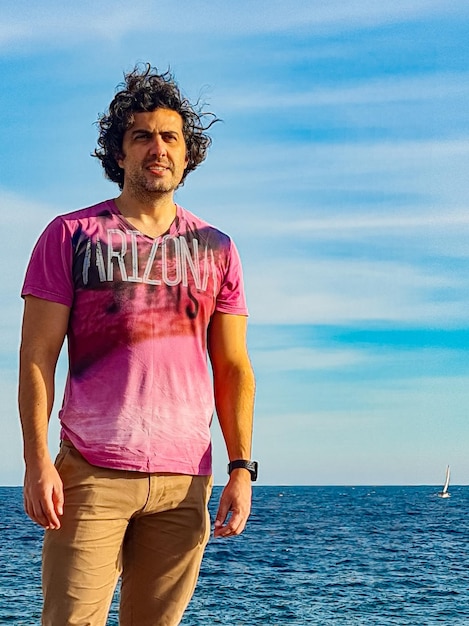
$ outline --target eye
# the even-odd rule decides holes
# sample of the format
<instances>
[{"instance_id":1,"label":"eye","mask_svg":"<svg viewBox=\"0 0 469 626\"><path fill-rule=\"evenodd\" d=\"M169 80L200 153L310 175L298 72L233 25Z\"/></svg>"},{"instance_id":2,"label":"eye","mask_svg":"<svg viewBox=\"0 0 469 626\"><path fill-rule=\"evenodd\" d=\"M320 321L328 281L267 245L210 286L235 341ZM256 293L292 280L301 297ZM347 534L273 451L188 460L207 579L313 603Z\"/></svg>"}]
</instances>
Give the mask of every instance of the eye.
<instances>
[{"instance_id":1,"label":"eye","mask_svg":"<svg viewBox=\"0 0 469 626\"><path fill-rule=\"evenodd\" d=\"M148 139L149 137L149 133L143 132L139 132L134 135L134 140L137 141L144 141Z\"/></svg>"},{"instance_id":2,"label":"eye","mask_svg":"<svg viewBox=\"0 0 469 626\"><path fill-rule=\"evenodd\" d=\"M143 142L147 142L151 137L151 133L150 133L146 130L140 129L142 130L136 130L132 133L131 138L132 141L140 143Z\"/></svg>"}]
</instances>

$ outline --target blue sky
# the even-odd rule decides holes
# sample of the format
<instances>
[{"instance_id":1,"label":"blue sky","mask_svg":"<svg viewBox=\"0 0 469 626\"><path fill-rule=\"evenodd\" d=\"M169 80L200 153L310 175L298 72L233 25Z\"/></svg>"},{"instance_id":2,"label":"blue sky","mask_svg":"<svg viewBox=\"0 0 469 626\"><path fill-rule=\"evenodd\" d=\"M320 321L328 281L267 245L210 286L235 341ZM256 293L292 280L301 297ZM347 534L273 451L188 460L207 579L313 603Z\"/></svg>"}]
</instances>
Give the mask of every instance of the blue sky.
<instances>
[{"instance_id":1,"label":"blue sky","mask_svg":"<svg viewBox=\"0 0 469 626\"><path fill-rule=\"evenodd\" d=\"M117 195L117 189L103 178L99 164L89 156L95 145L97 115L105 109L124 73L138 61L149 61L163 70L170 66L189 99L201 98L224 122L213 128L213 145L207 161L188 178L177 197L181 204L233 235L242 255L251 316L248 342L258 381L254 455L260 460L262 484L404 484L441 483L446 464L451 463L454 483L469 484L469 359L469 209L469 45L467 41L469 6L466 2L420 1L266 1L92 2L66 3L0 0L0 98L1 122L0 217L4 239L0 252L2 272L0 378L3 412L0 446L0 485L22 483L21 447L16 404L17 355L22 305L18 294L32 245L45 224L56 215ZM225 481L225 456L219 433L214 429L216 482ZM51 425L51 449L57 449L58 429L55 413ZM63 384L64 360L59 367L58 397Z\"/></svg>"}]
</instances>

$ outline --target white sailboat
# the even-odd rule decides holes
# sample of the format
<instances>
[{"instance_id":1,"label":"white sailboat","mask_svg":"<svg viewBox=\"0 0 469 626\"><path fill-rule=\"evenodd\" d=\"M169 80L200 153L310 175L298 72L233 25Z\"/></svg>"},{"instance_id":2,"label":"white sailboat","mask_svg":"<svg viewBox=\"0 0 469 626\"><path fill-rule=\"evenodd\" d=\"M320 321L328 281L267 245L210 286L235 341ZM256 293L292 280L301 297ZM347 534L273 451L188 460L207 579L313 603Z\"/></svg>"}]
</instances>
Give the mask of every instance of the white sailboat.
<instances>
[{"instance_id":1,"label":"white sailboat","mask_svg":"<svg viewBox=\"0 0 469 626\"><path fill-rule=\"evenodd\" d=\"M445 483L444 484L442 491L438 493L438 496L442 498L449 498L450 496L450 492L449 494L448 490L450 479L450 466L448 465L446 469Z\"/></svg>"}]
</instances>

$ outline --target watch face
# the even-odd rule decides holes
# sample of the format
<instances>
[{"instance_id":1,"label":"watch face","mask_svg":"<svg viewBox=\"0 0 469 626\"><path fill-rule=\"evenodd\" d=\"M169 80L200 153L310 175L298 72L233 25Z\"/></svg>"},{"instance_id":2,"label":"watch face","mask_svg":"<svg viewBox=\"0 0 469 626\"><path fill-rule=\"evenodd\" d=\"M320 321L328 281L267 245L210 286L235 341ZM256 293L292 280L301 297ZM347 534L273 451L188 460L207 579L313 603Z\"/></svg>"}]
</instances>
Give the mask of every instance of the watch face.
<instances>
[{"instance_id":1,"label":"watch face","mask_svg":"<svg viewBox=\"0 0 469 626\"><path fill-rule=\"evenodd\" d=\"M256 461L251 461L250 464L249 471L250 469L252 481L256 481L257 480L258 472L258 462Z\"/></svg>"}]
</instances>

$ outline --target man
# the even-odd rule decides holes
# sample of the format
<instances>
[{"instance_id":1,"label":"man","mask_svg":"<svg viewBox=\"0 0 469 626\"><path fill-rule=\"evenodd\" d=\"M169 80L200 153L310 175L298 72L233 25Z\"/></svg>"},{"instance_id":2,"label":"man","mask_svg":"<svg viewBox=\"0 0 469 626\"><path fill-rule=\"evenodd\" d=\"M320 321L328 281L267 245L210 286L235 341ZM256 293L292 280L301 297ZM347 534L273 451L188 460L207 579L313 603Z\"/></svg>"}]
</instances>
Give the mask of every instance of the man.
<instances>
[{"instance_id":1,"label":"man","mask_svg":"<svg viewBox=\"0 0 469 626\"><path fill-rule=\"evenodd\" d=\"M211 139L205 133L215 119L194 109L182 96L170 73L160 74L150 66L130 72L99 123L98 156L108 177L122 190L116 199L55 218L42 234L32 254L22 292L25 302L21 351L19 400L26 466L24 496L26 514L46 529L43 553L43 626L104 626L118 575L122 577L120 617L121 626L178 625L193 592L210 530L207 508L211 487L211 449L209 427L215 405L228 452L230 477L221 497L215 523L214 536L226 537L242 533L250 512L251 482L258 465L250 461L254 379L246 347L246 309L239 256L230 238L174 203L174 191L205 157ZM48 424L53 404L55 366L65 335L68 341L69 371L60 417L62 444L54 465L47 446ZM213 371L213 389L207 366L207 351Z\"/></svg>"}]
</instances>

